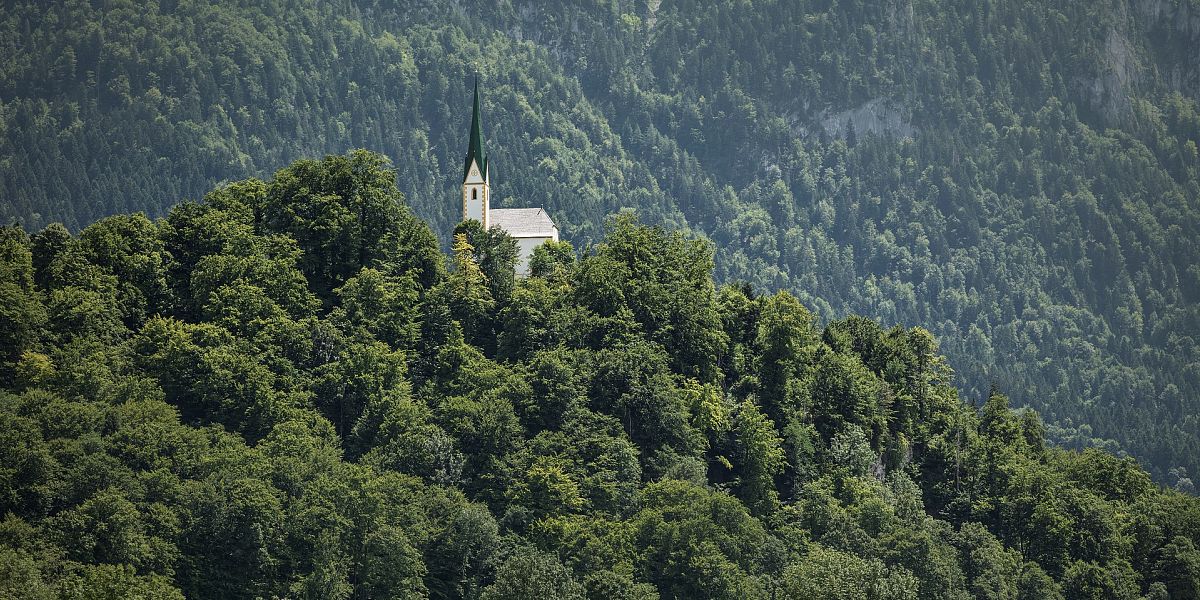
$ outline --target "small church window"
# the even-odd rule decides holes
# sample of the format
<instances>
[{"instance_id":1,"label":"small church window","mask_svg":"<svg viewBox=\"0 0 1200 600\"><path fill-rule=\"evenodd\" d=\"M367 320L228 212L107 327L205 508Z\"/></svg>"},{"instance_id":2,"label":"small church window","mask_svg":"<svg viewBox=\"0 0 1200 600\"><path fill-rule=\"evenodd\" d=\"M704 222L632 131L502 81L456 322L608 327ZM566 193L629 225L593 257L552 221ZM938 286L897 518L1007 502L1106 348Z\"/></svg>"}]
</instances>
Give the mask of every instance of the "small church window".
<instances>
[{"instance_id":1,"label":"small church window","mask_svg":"<svg viewBox=\"0 0 1200 600\"><path fill-rule=\"evenodd\" d=\"M472 192L472 200L477 200L478 198L478 189L473 187Z\"/></svg>"}]
</instances>

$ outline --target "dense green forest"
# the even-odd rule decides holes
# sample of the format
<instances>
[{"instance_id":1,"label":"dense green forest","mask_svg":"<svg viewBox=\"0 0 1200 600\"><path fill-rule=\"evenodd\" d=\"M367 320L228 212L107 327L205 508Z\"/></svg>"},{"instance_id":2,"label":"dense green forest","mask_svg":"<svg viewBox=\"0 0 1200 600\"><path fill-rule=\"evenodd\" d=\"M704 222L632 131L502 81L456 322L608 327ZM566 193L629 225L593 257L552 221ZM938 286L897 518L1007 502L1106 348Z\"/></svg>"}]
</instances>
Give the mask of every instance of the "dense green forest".
<instances>
[{"instance_id":1,"label":"dense green forest","mask_svg":"<svg viewBox=\"0 0 1200 600\"><path fill-rule=\"evenodd\" d=\"M966 397L981 404L993 386L1046 417L1050 439L1068 447L1099 446L1138 457L1157 480L1188 490L1200 464L1200 168L1200 60L1200 2L1189 0L794 1L585 0L464 3L367 0L213 3L194 0L71 0L53 3L0 1L0 219L36 231L58 220L74 232L105 215L141 211L158 218L182 198L198 198L219 182L266 176L295 159L366 147L390 156L415 214L431 223L445 250L458 215L455 179L464 144L470 77L480 72L498 206L546 206L578 248L599 242L606 216L630 207L646 222L682 229L714 241L716 280L791 291L826 322L857 313L887 324L924 325L939 339Z\"/></svg>"},{"instance_id":2,"label":"dense green forest","mask_svg":"<svg viewBox=\"0 0 1200 600\"><path fill-rule=\"evenodd\" d=\"M57 223L30 235L15 225L0 229L0 594L13 599L357 598L593 599L1081 599L1196 598L1200 588L1200 498L1154 484L1133 458L1051 447L1037 412L1010 409L1007 397L994 390L981 408L958 397L931 332L852 317L824 325L788 291L764 294L745 284L715 285L712 243L620 215L585 252L560 241L536 249L530 278L514 279L515 241L470 221L457 226L448 258L430 228L409 210L382 155L360 152L292 163L269 179L232 182L153 221L140 214L107 217L73 235Z\"/></svg>"}]
</instances>

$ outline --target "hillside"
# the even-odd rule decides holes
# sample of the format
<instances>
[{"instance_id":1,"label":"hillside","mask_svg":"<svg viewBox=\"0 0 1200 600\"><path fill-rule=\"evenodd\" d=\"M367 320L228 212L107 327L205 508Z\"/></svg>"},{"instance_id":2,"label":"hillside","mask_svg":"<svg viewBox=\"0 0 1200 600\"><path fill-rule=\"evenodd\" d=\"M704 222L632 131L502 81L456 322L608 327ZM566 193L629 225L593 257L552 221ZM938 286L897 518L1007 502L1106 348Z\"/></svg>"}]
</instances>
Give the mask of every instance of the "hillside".
<instances>
[{"instance_id":1,"label":"hillside","mask_svg":"<svg viewBox=\"0 0 1200 600\"><path fill-rule=\"evenodd\" d=\"M7 0L0 16L0 215L33 231L60 220L74 232L105 215L143 210L158 217L182 198L198 198L218 182L268 174L297 158L366 147L390 155L413 210L444 237L457 220L455 165L461 160L470 75L484 77L484 111L500 206L547 206L579 248L597 241L606 215L631 207L647 222L683 228L713 240L717 280L792 291L825 322L853 314L930 329L940 341L966 397L982 403L992 385L1047 417L1050 439L1069 446L1099 445L1138 456L1159 481L1187 488L1200 466L1200 231L1200 115L1196 100L1200 91L1200 6L1193 0L1074 2L790 2L510 2L468 7L448 2L265 2L232 6L185 0L40 3Z\"/></svg>"},{"instance_id":2,"label":"hillside","mask_svg":"<svg viewBox=\"0 0 1200 600\"><path fill-rule=\"evenodd\" d=\"M452 258L443 257L433 232L408 209L382 156L360 152L292 163L268 179L227 184L153 222L138 214L107 217L74 235L55 225L31 237L15 226L0 231L0 596L17 599L349 598L764 599L1190 599L1200 591L1200 499L1156 484L1131 458L1049 447L1037 413L1010 410L1006 396L994 391L981 410L957 396L931 333L852 317L824 325L792 295L713 283L710 244L621 215L582 257L566 242L541 247L529 279L513 279L514 240L469 222L455 229Z\"/></svg>"}]
</instances>

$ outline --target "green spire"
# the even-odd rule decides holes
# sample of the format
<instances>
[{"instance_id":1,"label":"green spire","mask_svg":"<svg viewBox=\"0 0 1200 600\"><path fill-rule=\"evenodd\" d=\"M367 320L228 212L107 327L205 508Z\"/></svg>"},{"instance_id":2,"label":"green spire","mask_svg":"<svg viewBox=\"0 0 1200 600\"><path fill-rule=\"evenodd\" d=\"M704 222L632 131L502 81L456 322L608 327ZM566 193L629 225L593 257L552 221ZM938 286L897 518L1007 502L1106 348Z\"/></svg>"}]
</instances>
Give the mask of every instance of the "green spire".
<instances>
[{"instance_id":1,"label":"green spire","mask_svg":"<svg viewBox=\"0 0 1200 600\"><path fill-rule=\"evenodd\" d=\"M474 90L473 109L468 150L464 163L464 182L467 176L472 160L476 161L485 178L487 173L487 159L483 148L479 102L478 79L476 75Z\"/></svg>"}]
</instances>

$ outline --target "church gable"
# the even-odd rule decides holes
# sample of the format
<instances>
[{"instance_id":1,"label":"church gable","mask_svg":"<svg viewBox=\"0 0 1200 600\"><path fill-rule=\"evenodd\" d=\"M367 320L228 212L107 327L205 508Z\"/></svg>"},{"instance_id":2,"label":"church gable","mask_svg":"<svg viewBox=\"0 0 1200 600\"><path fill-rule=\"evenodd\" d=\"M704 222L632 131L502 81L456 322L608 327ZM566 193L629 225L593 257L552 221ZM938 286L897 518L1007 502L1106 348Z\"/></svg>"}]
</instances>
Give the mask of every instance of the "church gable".
<instances>
[{"instance_id":1,"label":"church gable","mask_svg":"<svg viewBox=\"0 0 1200 600\"><path fill-rule=\"evenodd\" d=\"M483 144L478 84L476 80L473 96L472 116L467 150L464 160L462 191L463 220L478 220L486 228L499 227L518 241L518 257L517 272L522 275L527 274L529 260L534 248L548 241L558 241L558 228L547 212L540 208L490 209L490 165Z\"/></svg>"},{"instance_id":2,"label":"church gable","mask_svg":"<svg viewBox=\"0 0 1200 600\"><path fill-rule=\"evenodd\" d=\"M486 173L483 168L480 167L475 160L471 160L465 167L464 180L464 184L482 184L486 182Z\"/></svg>"}]
</instances>

